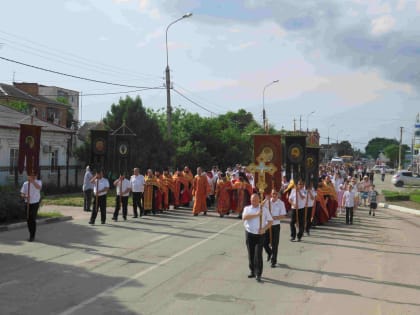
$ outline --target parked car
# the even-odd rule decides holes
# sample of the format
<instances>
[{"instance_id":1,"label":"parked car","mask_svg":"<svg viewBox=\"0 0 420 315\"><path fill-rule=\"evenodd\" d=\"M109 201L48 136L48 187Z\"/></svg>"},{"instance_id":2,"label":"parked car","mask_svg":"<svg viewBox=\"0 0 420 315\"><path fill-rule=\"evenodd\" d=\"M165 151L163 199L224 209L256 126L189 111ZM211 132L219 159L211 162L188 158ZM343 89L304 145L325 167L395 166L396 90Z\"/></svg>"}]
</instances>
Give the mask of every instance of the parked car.
<instances>
[{"instance_id":1,"label":"parked car","mask_svg":"<svg viewBox=\"0 0 420 315\"><path fill-rule=\"evenodd\" d=\"M385 170L385 173L393 174L395 173L395 169L392 168L386 165L376 165L371 169L376 173L381 173L381 170L384 166Z\"/></svg>"},{"instance_id":2,"label":"parked car","mask_svg":"<svg viewBox=\"0 0 420 315\"><path fill-rule=\"evenodd\" d=\"M405 170L400 170L402 171L399 171L392 177L391 182L393 184L397 187L401 187L405 185L420 186L420 175L418 174L414 174L413 172Z\"/></svg>"}]
</instances>

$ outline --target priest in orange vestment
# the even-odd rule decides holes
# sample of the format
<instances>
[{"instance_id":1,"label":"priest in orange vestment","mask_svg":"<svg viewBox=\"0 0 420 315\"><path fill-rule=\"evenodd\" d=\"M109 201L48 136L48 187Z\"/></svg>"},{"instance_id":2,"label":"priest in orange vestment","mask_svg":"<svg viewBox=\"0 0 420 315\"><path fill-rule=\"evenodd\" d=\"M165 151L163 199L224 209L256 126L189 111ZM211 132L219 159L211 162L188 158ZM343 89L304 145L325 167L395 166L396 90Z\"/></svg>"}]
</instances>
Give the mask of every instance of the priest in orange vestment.
<instances>
[{"instance_id":1,"label":"priest in orange vestment","mask_svg":"<svg viewBox=\"0 0 420 315\"><path fill-rule=\"evenodd\" d=\"M206 174L203 172L201 167L197 167L197 175L193 178L192 194L194 198L193 213L196 217L200 212L204 212L205 216L207 213L207 204L206 199L211 190L210 186L208 182Z\"/></svg>"}]
</instances>

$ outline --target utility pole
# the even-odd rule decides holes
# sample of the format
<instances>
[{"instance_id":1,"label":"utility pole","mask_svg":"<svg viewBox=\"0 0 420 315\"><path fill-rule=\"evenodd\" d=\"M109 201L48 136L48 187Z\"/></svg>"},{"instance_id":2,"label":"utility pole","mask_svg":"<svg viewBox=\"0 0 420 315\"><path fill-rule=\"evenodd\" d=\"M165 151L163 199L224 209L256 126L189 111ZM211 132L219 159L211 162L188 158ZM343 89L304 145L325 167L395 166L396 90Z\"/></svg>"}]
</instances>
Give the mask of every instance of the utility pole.
<instances>
[{"instance_id":1,"label":"utility pole","mask_svg":"<svg viewBox=\"0 0 420 315\"><path fill-rule=\"evenodd\" d=\"M399 149L398 170L401 170L402 169L401 162L401 157L402 145L402 141L403 127L400 127L400 136Z\"/></svg>"}]
</instances>

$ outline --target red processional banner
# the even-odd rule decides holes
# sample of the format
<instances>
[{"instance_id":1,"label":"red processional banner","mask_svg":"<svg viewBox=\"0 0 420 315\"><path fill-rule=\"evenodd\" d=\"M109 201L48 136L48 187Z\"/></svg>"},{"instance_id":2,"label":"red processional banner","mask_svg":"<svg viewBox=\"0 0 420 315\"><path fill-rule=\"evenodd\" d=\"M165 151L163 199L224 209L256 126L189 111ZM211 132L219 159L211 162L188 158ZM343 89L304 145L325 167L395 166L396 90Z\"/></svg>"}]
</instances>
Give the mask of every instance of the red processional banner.
<instances>
[{"instance_id":1,"label":"red processional banner","mask_svg":"<svg viewBox=\"0 0 420 315\"><path fill-rule=\"evenodd\" d=\"M20 126L19 153L18 158L18 169L19 173L22 173L26 166L26 171L28 175L36 174L39 170L40 139L41 133L41 126L22 124Z\"/></svg>"}]
</instances>

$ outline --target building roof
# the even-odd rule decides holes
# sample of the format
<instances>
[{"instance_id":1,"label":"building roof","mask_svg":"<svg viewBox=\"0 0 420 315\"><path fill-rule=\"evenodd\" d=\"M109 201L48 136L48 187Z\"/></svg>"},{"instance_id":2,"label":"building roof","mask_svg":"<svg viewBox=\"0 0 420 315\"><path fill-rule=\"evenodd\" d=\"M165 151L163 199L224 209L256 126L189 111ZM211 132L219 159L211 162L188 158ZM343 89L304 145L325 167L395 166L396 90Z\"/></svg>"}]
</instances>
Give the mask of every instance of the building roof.
<instances>
[{"instance_id":1,"label":"building roof","mask_svg":"<svg viewBox=\"0 0 420 315\"><path fill-rule=\"evenodd\" d=\"M29 102L39 102L51 104L57 106L63 107L67 107L67 105L61 103L41 95L34 96L22 90L15 87L15 86L2 83L0 83L0 98L5 97L12 97L24 100L26 100Z\"/></svg>"},{"instance_id":2,"label":"building roof","mask_svg":"<svg viewBox=\"0 0 420 315\"><path fill-rule=\"evenodd\" d=\"M31 116L25 114L13 109L3 105L0 105L0 128L19 129L21 124L31 124ZM42 126L42 131L50 132L73 133L76 131L69 129L52 124L34 117L33 120L33 124L36 125Z\"/></svg>"}]
</instances>

